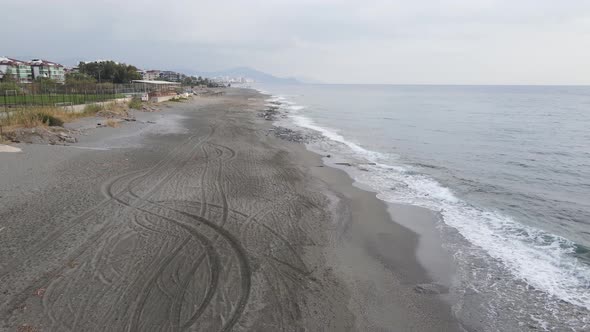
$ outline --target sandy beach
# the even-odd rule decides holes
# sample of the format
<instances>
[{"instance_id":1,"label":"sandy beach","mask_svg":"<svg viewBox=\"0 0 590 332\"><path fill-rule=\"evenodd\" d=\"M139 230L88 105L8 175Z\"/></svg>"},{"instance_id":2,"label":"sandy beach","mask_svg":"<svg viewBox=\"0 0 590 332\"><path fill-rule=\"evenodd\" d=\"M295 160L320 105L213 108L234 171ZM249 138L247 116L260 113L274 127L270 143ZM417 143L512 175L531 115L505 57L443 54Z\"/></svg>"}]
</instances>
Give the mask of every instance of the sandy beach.
<instances>
[{"instance_id":1,"label":"sandy beach","mask_svg":"<svg viewBox=\"0 0 590 332\"><path fill-rule=\"evenodd\" d=\"M387 206L372 193L357 187L344 171L325 165L322 156L306 150L305 145L274 137L272 123L259 116L267 97L248 89L226 89L221 96L192 98L189 102L166 103L160 112L135 114L137 121L122 124L119 128L96 128L94 118L84 119L67 126L81 131L76 144L61 146L16 144L23 152L0 153L0 331L462 331L445 296L452 274L434 236L418 235L419 228L432 222L437 216L425 210L406 206Z\"/></svg>"}]
</instances>

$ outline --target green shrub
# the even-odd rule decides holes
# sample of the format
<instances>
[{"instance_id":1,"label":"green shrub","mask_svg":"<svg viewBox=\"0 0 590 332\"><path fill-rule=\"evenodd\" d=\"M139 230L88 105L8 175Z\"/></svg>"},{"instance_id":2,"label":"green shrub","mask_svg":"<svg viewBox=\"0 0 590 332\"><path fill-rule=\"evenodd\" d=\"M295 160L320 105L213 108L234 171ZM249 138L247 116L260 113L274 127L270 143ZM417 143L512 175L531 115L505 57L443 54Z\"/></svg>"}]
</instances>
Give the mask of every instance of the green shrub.
<instances>
[{"instance_id":1,"label":"green shrub","mask_svg":"<svg viewBox=\"0 0 590 332\"><path fill-rule=\"evenodd\" d=\"M0 93L3 97L5 95L10 96L14 96L15 92L20 94L21 90L22 89L18 86L16 82L0 82ZM8 92L8 93L5 92L9 91Z\"/></svg>"},{"instance_id":2,"label":"green shrub","mask_svg":"<svg viewBox=\"0 0 590 332\"><path fill-rule=\"evenodd\" d=\"M128 104L129 108L136 109L141 109L142 105L142 103L141 99L135 97L131 99Z\"/></svg>"},{"instance_id":3,"label":"green shrub","mask_svg":"<svg viewBox=\"0 0 590 332\"><path fill-rule=\"evenodd\" d=\"M61 119L66 117L67 113L62 110L50 108L45 108L41 109L37 109L21 110L14 112L11 116L0 119L0 125L7 126L20 126L30 128L41 126L63 126L64 121Z\"/></svg>"},{"instance_id":4,"label":"green shrub","mask_svg":"<svg viewBox=\"0 0 590 332\"><path fill-rule=\"evenodd\" d=\"M104 109L104 107L100 104L89 104L85 106L83 112L86 114L93 114L98 112Z\"/></svg>"},{"instance_id":5,"label":"green shrub","mask_svg":"<svg viewBox=\"0 0 590 332\"><path fill-rule=\"evenodd\" d=\"M64 122L60 119L48 113L44 112L40 112L36 114L40 121L48 126L63 126Z\"/></svg>"}]
</instances>

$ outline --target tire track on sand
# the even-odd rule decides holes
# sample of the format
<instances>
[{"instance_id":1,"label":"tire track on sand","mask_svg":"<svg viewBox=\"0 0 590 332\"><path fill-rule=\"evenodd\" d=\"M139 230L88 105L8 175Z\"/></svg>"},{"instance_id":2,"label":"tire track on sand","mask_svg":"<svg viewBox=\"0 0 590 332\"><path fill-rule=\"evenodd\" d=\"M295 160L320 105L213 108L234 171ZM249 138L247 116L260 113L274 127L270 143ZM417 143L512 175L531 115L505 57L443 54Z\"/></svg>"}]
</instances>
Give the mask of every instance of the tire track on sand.
<instances>
[{"instance_id":1,"label":"tire track on sand","mask_svg":"<svg viewBox=\"0 0 590 332\"><path fill-rule=\"evenodd\" d=\"M38 254L42 250L50 244L55 242L70 226L79 223L93 215L96 211L100 211L108 205L112 198L113 197L108 197L96 205L76 216L68 220L51 232L40 241L35 241L36 245L27 252L15 257L9 262L2 265L2 270L0 270L0 279L3 278L18 266L27 262ZM149 174L180 152L181 149L197 136L195 135L191 135L164 158L148 170ZM114 182L131 174L139 172L140 171L132 171L132 172L116 176L108 179L105 183L112 186ZM27 256L24 260L18 258L20 256ZM104 183L101 187L105 187ZM206 138L210 137L211 133Z\"/></svg>"},{"instance_id":2,"label":"tire track on sand","mask_svg":"<svg viewBox=\"0 0 590 332\"><path fill-rule=\"evenodd\" d=\"M179 213L208 226L228 243L229 243L236 255L240 268L242 296L240 298L231 318L227 321L222 330L226 331L233 327L243 312L249 296L251 281L251 272L246 252L237 239L221 226L219 226L203 217L189 214L182 211ZM170 218L156 212L151 211L145 208L136 206L116 197L112 197L119 203L138 210L172 222L185 229L191 234L195 236L202 236L198 229L193 226L175 218ZM209 287L204 300L202 304L192 316L187 323L183 324L184 329L191 326L198 318L206 308L206 305L210 302L217 287L217 278L219 272L217 267L216 273L212 273L211 280L215 280L214 287ZM221 225L223 225L227 219L228 215L227 199L220 183L217 189L221 192L224 209ZM154 190L150 190L148 194L143 197L134 193L131 195L144 202L148 205L153 204L147 199ZM221 180L221 168L223 165L223 160L221 160L216 183ZM229 159L235 158L235 153L232 149L226 148L231 151ZM157 183L157 187L159 187L168 180ZM157 206L156 208L170 209L164 206ZM212 161L207 157L206 165ZM127 189L132 192L132 188L128 185ZM137 324L137 318L135 318L133 324ZM218 157L223 156L222 150ZM135 317L139 317L136 310ZM206 151L203 144L201 148ZM170 179L171 175L166 178Z\"/></svg>"},{"instance_id":3,"label":"tire track on sand","mask_svg":"<svg viewBox=\"0 0 590 332\"><path fill-rule=\"evenodd\" d=\"M113 194L112 189L115 183L127 177L143 171L133 171L125 174L118 175L107 180L100 188L103 193L111 191L103 201L79 215L65 222L43 240L38 243L38 245L26 254L27 258L20 260L16 258L7 264L3 266L3 271L0 271L0 280L16 269L21 265L36 257L39 252L40 252L51 243L53 243L73 225L81 224L85 220L104 208L115 198L126 190ZM10 310L30 296L34 290L47 284L47 282L60 274L59 272L65 268L61 263L60 265L45 273L39 278L35 280L27 287L21 291L9 301L2 305L3 310ZM182 154L184 149L197 135L190 136L176 147L167 155L144 173L134 178L143 177L148 177L161 169L173 159ZM73 261L82 255L97 242L101 237L110 227L115 220L110 220L91 236L85 245L81 246L72 253L65 261ZM198 141L198 145L210 138L216 128L212 127L207 135Z\"/></svg>"}]
</instances>

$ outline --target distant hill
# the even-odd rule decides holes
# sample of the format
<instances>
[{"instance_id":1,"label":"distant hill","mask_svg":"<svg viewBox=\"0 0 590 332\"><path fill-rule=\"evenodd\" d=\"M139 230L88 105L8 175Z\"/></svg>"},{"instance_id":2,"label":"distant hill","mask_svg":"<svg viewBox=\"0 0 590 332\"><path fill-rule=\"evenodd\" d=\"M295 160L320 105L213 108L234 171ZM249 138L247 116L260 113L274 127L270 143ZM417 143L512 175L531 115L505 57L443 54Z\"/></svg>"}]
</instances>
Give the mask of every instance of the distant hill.
<instances>
[{"instance_id":1,"label":"distant hill","mask_svg":"<svg viewBox=\"0 0 590 332\"><path fill-rule=\"evenodd\" d=\"M300 84L301 82L294 78L282 78L247 67L239 67L221 71L209 72L196 72L193 74L205 77L221 77L225 76L234 77L242 77L252 79L259 83L282 84Z\"/></svg>"},{"instance_id":2,"label":"distant hill","mask_svg":"<svg viewBox=\"0 0 590 332\"><path fill-rule=\"evenodd\" d=\"M294 78L304 84L324 84L324 82L316 79L314 78L302 76L298 76Z\"/></svg>"}]
</instances>

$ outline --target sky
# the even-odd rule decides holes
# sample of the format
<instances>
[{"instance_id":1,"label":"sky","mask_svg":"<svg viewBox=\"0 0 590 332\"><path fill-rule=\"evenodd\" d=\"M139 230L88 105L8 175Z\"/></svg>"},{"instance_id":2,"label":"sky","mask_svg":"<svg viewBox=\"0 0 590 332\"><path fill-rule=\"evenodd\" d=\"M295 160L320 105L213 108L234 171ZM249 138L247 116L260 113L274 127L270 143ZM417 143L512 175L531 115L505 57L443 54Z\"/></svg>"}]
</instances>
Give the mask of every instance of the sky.
<instances>
[{"instance_id":1,"label":"sky","mask_svg":"<svg viewBox=\"0 0 590 332\"><path fill-rule=\"evenodd\" d=\"M136 65L144 69L168 69L189 71L214 71L241 66L247 66L282 77L305 77L328 83L412 84L590 84L590 1L586 0L344 0L202 0L128 0L124 1L46 0L13 1L0 0L2 11L0 22L0 56L28 58L37 57L70 65L80 60L112 59Z\"/></svg>"}]
</instances>

